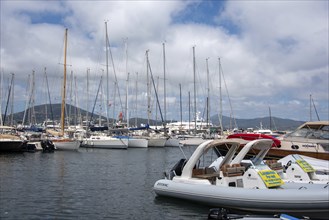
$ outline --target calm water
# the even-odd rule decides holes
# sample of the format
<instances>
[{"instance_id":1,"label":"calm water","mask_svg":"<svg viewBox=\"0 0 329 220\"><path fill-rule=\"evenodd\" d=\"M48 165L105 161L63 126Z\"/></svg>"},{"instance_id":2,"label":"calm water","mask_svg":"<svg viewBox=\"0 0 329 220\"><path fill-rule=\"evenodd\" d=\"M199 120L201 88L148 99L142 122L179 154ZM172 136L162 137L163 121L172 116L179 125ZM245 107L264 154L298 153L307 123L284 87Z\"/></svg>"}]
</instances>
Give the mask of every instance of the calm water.
<instances>
[{"instance_id":1,"label":"calm water","mask_svg":"<svg viewBox=\"0 0 329 220\"><path fill-rule=\"evenodd\" d=\"M76 152L57 151L53 153L44 153L0 154L0 219L126 219L206 219L210 207L174 199L157 197L153 191L153 185L155 181L163 177L163 171L171 168L183 156L179 148L159 148L115 150L81 148Z\"/></svg>"}]
</instances>

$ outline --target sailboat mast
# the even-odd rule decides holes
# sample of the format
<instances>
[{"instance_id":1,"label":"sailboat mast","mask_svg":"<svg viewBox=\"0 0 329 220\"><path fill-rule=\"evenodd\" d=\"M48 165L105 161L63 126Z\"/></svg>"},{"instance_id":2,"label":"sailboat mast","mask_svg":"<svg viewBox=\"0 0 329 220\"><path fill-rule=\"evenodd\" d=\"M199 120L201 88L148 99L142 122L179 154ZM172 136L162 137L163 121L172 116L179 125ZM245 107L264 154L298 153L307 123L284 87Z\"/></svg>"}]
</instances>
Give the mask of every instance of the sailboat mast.
<instances>
[{"instance_id":1,"label":"sailboat mast","mask_svg":"<svg viewBox=\"0 0 329 220\"><path fill-rule=\"evenodd\" d=\"M30 98L28 98L26 101L25 108L23 116L22 124L24 127L25 123L26 113L28 110ZM31 97L30 96L30 84L31 86L30 74L28 74L27 87L26 93L27 97Z\"/></svg>"},{"instance_id":2,"label":"sailboat mast","mask_svg":"<svg viewBox=\"0 0 329 220\"><path fill-rule=\"evenodd\" d=\"M7 115L7 111L9 103L10 95L11 97L13 83L14 79L14 73L10 73L12 74L11 82L9 87L7 100L4 114L3 119L3 125L5 125L5 123Z\"/></svg>"},{"instance_id":3,"label":"sailboat mast","mask_svg":"<svg viewBox=\"0 0 329 220\"><path fill-rule=\"evenodd\" d=\"M68 30L66 27L65 31L65 35L64 52L64 68L63 85L62 97L61 114L61 131L62 135L64 135L64 131L65 117L65 108L66 90L66 65L67 47L67 34Z\"/></svg>"},{"instance_id":4,"label":"sailboat mast","mask_svg":"<svg viewBox=\"0 0 329 220\"><path fill-rule=\"evenodd\" d=\"M125 115L126 115L127 126L129 129L129 105L128 107L129 103L129 80L128 63L128 38L126 38L125 41L126 63L126 72L127 76L126 91L126 111Z\"/></svg>"},{"instance_id":5,"label":"sailboat mast","mask_svg":"<svg viewBox=\"0 0 329 220\"><path fill-rule=\"evenodd\" d=\"M182 128L182 95L181 84L179 84L180 94L180 128Z\"/></svg>"},{"instance_id":6,"label":"sailboat mast","mask_svg":"<svg viewBox=\"0 0 329 220\"><path fill-rule=\"evenodd\" d=\"M196 100L196 73L195 58L195 46L193 46L193 69L194 85L194 121L195 123L194 132L196 135L196 131L197 127L196 128L197 122L197 115Z\"/></svg>"},{"instance_id":7,"label":"sailboat mast","mask_svg":"<svg viewBox=\"0 0 329 220\"><path fill-rule=\"evenodd\" d=\"M129 93L129 71L127 74L126 92L126 116L127 126L129 129L129 106L128 108L129 100L128 101Z\"/></svg>"},{"instance_id":8,"label":"sailboat mast","mask_svg":"<svg viewBox=\"0 0 329 220\"><path fill-rule=\"evenodd\" d=\"M220 130L221 128L220 132L221 136L223 134L223 130L222 117L222 88L221 83L222 85L221 78L222 78L221 75L221 67L220 58L218 58L219 64L219 97L220 95L219 99L220 97L219 104L220 104L219 109L219 118Z\"/></svg>"},{"instance_id":9,"label":"sailboat mast","mask_svg":"<svg viewBox=\"0 0 329 220\"><path fill-rule=\"evenodd\" d=\"M150 81L149 72L148 61L149 63L148 58L148 54L149 50L146 50L146 63L147 79L147 109L148 123L149 126L150 122L150 114L151 112L150 107Z\"/></svg>"},{"instance_id":10,"label":"sailboat mast","mask_svg":"<svg viewBox=\"0 0 329 220\"><path fill-rule=\"evenodd\" d=\"M88 119L89 121L89 115L88 117L89 109L89 74L90 70L88 67L87 69L86 75L87 79L87 101L86 105L87 103L86 107L87 105L86 118L86 122L87 124L86 123L87 127L89 124Z\"/></svg>"},{"instance_id":11,"label":"sailboat mast","mask_svg":"<svg viewBox=\"0 0 329 220\"><path fill-rule=\"evenodd\" d=\"M32 84L31 99L31 103L32 101L31 106L32 104L30 113L31 115L31 121L29 121L33 124L36 124L35 109L35 72L33 69L32 76Z\"/></svg>"},{"instance_id":12,"label":"sailboat mast","mask_svg":"<svg viewBox=\"0 0 329 220\"><path fill-rule=\"evenodd\" d=\"M138 109L137 111L138 105L138 72L136 72L136 83L135 81L136 85L136 95L135 93L136 106L135 110L136 112L135 123L135 127L137 127L137 123Z\"/></svg>"},{"instance_id":13,"label":"sailboat mast","mask_svg":"<svg viewBox=\"0 0 329 220\"><path fill-rule=\"evenodd\" d=\"M11 118L10 125L11 126L13 126L13 120L14 106L14 86L15 86L14 82L15 74L13 74L13 81L12 88L11 103L11 115L10 120Z\"/></svg>"},{"instance_id":14,"label":"sailboat mast","mask_svg":"<svg viewBox=\"0 0 329 220\"><path fill-rule=\"evenodd\" d=\"M165 51L165 43L163 43L163 61L164 77L164 120L166 124L166 66Z\"/></svg>"},{"instance_id":15,"label":"sailboat mast","mask_svg":"<svg viewBox=\"0 0 329 220\"><path fill-rule=\"evenodd\" d=\"M108 58L108 43L109 43L108 39L107 26L107 22L105 22L105 29L106 33L104 34L106 34L105 38L106 42L106 111L107 125L109 129L109 110L108 112L109 104L109 75Z\"/></svg>"},{"instance_id":16,"label":"sailboat mast","mask_svg":"<svg viewBox=\"0 0 329 220\"><path fill-rule=\"evenodd\" d=\"M206 58L206 62L207 74L207 127L209 127L209 120L210 104L210 92L209 77L209 72L208 59L210 58Z\"/></svg>"}]
</instances>

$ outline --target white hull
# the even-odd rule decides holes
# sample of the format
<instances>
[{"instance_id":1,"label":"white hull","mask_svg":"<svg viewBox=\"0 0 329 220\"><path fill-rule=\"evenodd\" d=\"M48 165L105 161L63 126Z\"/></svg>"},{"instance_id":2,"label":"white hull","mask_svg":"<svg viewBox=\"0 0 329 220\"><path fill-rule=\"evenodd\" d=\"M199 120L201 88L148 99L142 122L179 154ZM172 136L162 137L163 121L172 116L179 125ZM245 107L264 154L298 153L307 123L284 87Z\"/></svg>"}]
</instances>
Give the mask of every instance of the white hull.
<instances>
[{"instance_id":1,"label":"white hull","mask_svg":"<svg viewBox=\"0 0 329 220\"><path fill-rule=\"evenodd\" d=\"M225 208L256 212L279 213L285 213L311 216L315 217L319 214L323 215L329 212L329 201L328 197L329 189L329 184L291 183L284 182L276 171L269 168L277 164L272 160L267 162L274 162L269 165L262 162L264 157L273 144L273 140L269 139L260 139L248 142L241 139L222 139L218 140L206 141L197 147L189 159L180 159L165 177L167 178L157 181L154 185L154 190L157 195L164 196L173 197ZM260 151L251 159L249 164L242 162L247 153L256 149ZM219 149L226 147L229 149L225 157L221 157ZM237 154L237 151L241 145L245 146ZM222 159L219 163L215 163L220 158ZM294 163L288 167L293 167Z\"/></svg>"},{"instance_id":2,"label":"white hull","mask_svg":"<svg viewBox=\"0 0 329 220\"><path fill-rule=\"evenodd\" d=\"M156 182L154 186L154 189L157 195L166 196L189 200L218 207L237 209L248 211L257 211L275 213L328 213L329 209L328 204L328 187L325 188L324 185L314 184L305 185L294 183L287 183L281 187L286 189L250 189L234 187L224 187L213 185L203 185L190 183L178 182L171 180L163 179ZM307 188L300 188L304 186Z\"/></svg>"},{"instance_id":3,"label":"white hull","mask_svg":"<svg viewBox=\"0 0 329 220\"><path fill-rule=\"evenodd\" d=\"M165 147L166 142L166 138L152 138L152 137L148 139L148 147Z\"/></svg>"},{"instance_id":4,"label":"white hull","mask_svg":"<svg viewBox=\"0 0 329 220\"><path fill-rule=\"evenodd\" d=\"M193 137L195 138L189 138L182 140L180 140L180 144L184 145L193 146L197 146L204 142L205 140L201 138L197 137Z\"/></svg>"},{"instance_id":5,"label":"white hull","mask_svg":"<svg viewBox=\"0 0 329 220\"><path fill-rule=\"evenodd\" d=\"M176 138L170 138L166 140L165 146L168 147L179 147L180 143L180 140Z\"/></svg>"},{"instance_id":6,"label":"white hull","mask_svg":"<svg viewBox=\"0 0 329 220\"><path fill-rule=\"evenodd\" d=\"M96 139L92 138L88 138L84 139L83 143L83 147L89 148L93 148L112 149L127 149L128 147L128 139L122 139L109 137L108 139L107 137L105 138Z\"/></svg>"},{"instance_id":7,"label":"white hull","mask_svg":"<svg viewBox=\"0 0 329 220\"><path fill-rule=\"evenodd\" d=\"M80 141L76 140L52 140L52 141L54 145L56 150L78 150L80 146Z\"/></svg>"},{"instance_id":8,"label":"white hull","mask_svg":"<svg viewBox=\"0 0 329 220\"><path fill-rule=\"evenodd\" d=\"M148 140L140 138L129 138L128 141L128 147L131 148L147 148L148 146Z\"/></svg>"}]
</instances>

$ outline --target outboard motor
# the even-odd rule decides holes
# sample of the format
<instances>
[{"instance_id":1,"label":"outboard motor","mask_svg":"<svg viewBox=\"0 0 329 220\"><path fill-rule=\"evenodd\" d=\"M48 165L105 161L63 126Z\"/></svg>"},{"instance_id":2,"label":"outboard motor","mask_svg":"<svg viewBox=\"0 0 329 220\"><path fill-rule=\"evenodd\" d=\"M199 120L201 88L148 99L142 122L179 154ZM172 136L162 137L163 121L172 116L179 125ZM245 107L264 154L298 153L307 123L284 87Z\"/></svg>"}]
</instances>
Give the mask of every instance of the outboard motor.
<instances>
[{"instance_id":1,"label":"outboard motor","mask_svg":"<svg viewBox=\"0 0 329 220\"><path fill-rule=\"evenodd\" d=\"M183 168L185 165L187 161L187 160L183 158L179 160L170 171L169 175L169 179L172 180L174 176L181 176Z\"/></svg>"},{"instance_id":2,"label":"outboard motor","mask_svg":"<svg viewBox=\"0 0 329 220\"><path fill-rule=\"evenodd\" d=\"M53 152L54 152L55 148L54 143L53 145L52 141L48 140L43 140L41 143L41 144L43 151L44 152L48 152L46 153Z\"/></svg>"}]
</instances>

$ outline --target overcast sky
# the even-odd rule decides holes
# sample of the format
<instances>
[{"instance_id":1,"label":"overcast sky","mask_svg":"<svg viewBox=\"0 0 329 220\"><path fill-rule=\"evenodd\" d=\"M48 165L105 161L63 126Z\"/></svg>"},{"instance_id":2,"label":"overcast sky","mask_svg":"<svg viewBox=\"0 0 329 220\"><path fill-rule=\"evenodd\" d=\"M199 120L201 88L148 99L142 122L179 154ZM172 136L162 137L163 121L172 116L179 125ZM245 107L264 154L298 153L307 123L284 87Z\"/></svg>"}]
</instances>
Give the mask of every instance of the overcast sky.
<instances>
[{"instance_id":1,"label":"overcast sky","mask_svg":"<svg viewBox=\"0 0 329 220\"><path fill-rule=\"evenodd\" d=\"M147 118L146 55L147 50L161 109L167 120L180 120L180 99L182 104L183 119L188 119L189 108L194 112L194 99L198 110L205 119L208 88L209 92L210 115L218 114L221 102L223 110L223 115L246 119L269 116L269 108L272 116L306 121L310 120L310 109L312 120L317 120L316 112L310 99L311 94L318 114L321 120L329 120L328 105L329 95L328 38L328 1L297 1L109 1L37 1L1 0L1 69L2 79L1 86L2 114L5 108L12 74L14 72L14 112L23 111L30 96L29 87L33 71L35 76L35 105L49 103L45 75L45 66L52 103L60 103L63 74L64 32L68 28L67 72L67 102L92 111L100 81L103 76L95 112L104 114L106 95L106 66L105 21L107 21L107 31L109 39L109 86L110 118L113 110L122 112L121 106L125 107L126 90L128 86L129 116ZM156 117L154 89L152 84L152 118ZM195 50L195 85L193 66L193 46ZM166 109L164 105L164 85L166 85ZM119 90L114 89L115 75L117 79ZM87 91L87 69L89 69L89 86ZM164 68L163 54L165 54L165 75ZM219 72L219 57L222 70ZM71 81L71 72L76 80ZM222 73L221 84L218 73ZM220 100L220 90L222 95L222 103Z\"/></svg>"}]
</instances>

